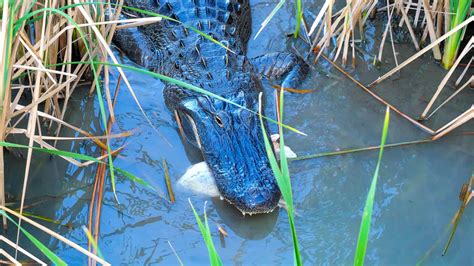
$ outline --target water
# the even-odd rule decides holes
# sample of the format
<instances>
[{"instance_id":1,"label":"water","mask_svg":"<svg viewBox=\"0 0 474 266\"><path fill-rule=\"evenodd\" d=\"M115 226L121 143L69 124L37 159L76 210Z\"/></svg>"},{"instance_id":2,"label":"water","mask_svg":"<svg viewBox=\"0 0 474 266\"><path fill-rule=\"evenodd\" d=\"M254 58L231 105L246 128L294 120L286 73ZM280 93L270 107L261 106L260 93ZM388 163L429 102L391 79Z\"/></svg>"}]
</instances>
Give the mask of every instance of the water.
<instances>
[{"instance_id":1,"label":"water","mask_svg":"<svg viewBox=\"0 0 474 266\"><path fill-rule=\"evenodd\" d=\"M188 197L201 214L206 200L210 226L217 250L225 264L278 265L292 265L292 243L285 211L276 211L267 215L245 217L223 201L198 196L175 188L176 202L172 204L161 197L167 198L161 160L167 160L173 185L189 166L201 160L197 152L181 142L173 117L164 106L161 91L164 85L158 80L126 71L141 104L162 137L153 130L141 114L125 86L121 87L116 110L117 120L112 132L135 130L134 136L114 141L114 147L126 146L113 164L137 175L162 191L161 196L118 175L117 180L117 194L120 204L116 203L108 180L104 197L99 244L106 259L114 264L152 264L177 265L178 261L169 245L168 240L186 265L208 265L207 251L188 202ZM469 205L462 218L447 256L439 256L447 239L446 229L459 206L458 194L461 186L472 175L474 139L470 136L459 135L445 137L438 142L385 150L380 172L366 262L381 265L414 265L431 249L425 263L440 265L457 264L474 265L472 238L474 234L473 208ZM377 158L377 152L373 151L294 162L290 164L297 216L296 224L303 261L307 264L352 264L361 215ZM295 94L286 96L286 122L309 135L304 137L291 132L286 133L286 143L300 155L378 145L385 110L383 106L322 60L302 87L318 89L314 93L303 95ZM29 181L26 205L32 205L26 211L72 224L74 230L44 222L40 222L86 248L88 242L80 226L88 224L88 209L96 166L78 168L59 159L35 153ZM397 79L391 78L376 86L375 91L406 113L415 116L420 114L445 73L428 55L404 68ZM293 15L293 5L287 4L256 41L250 41L249 57L267 52L291 50L295 47L301 51L308 48L283 36L294 29L287 19ZM381 36L380 21L375 21L367 27L366 40L357 55L357 70L347 70L366 85L393 67L394 62L387 43L381 70L372 66L373 55L377 54ZM68 122L101 136L97 100L77 92L69 109ZM465 90L426 124L436 130L471 106L474 91ZM392 112L388 139L390 143L428 138L427 134ZM88 260L78 252L27 226L26 227L65 260L73 264L84 264ZM25 160L9 157L7 167L7 189L14 198L19 198ZM269 1L252 1L253 33L257 32L260 24L275 5ZM94 155L100 151L89 142L62 142L58 148ZM411 44L396 44L400 63L415 51ZM221 241L217 231L218 224L224 227L230 236ZM38 253L24 236L19 243ZM473 131L472 122L454 133ZM319 3L306 3L306 9L318 10ZM17 232L11 227L7 234L13 239ZM118 75L114 70L111 85L113 89ZM74 135L71 130L63 130L65 136ZM450 87L445 92L454 92Z\"/></svg>"}]
</instances>

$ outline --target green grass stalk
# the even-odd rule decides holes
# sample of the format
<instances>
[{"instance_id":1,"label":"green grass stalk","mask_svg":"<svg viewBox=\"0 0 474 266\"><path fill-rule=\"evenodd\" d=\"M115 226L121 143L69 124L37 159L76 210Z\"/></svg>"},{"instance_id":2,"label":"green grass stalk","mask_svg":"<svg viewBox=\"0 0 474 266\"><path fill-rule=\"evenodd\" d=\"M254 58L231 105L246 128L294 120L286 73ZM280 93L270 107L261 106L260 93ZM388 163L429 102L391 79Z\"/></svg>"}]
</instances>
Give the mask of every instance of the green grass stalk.
<instances>
[{"instance_id":1,"label":"green grass stalk","mask_svg":"<svg viewBox=\"0 0 474 266\"><path fill-rule=\"evenodd\" d=\"M221 266L223 265L221 260L215 248L210 231L209 227L206 213L205 209L206 203L204 206L204 224L202 221L193 206L190 200L189 198L188 200L193 212L196 220L207 247L211 266Z\"/></svg>"},{"instance_id":2,"label":"green grass stalk","mask_svg":"<svg viewBox=\"0 0 474 266\"><path fill-rule=\"evenodd\" d=\"M11 222L16 225L19 229L41 252L42 253L56 265L67 265L66 263L53 252L49 249L36 238L23 228L8 215L5 211L1 210L0 211L0 215L5 217Z\"/></svg>"},{"instance_id":3,"label":"green grass stalk","mask_svg":"<svg viewBox=\"0 0 474 266\"><path fill-rule=\"evenodd\" d=\"M358 148L343 150L338 151L326 152L315 154L308 155L304 156L299 156L295 158L290 158L287 160L292 161L296 161L305 160L324 157L342 155L361 152L367 151L371 151L375 150L380 149L381 145L376 145L378 146L372 146L368 147ZM429 143L435 141L430 138L431 139L426 139L411 141L395 143L387 144L383 148L399 147L413 145L421 144L425 143Z\"/></svg>"},{"instance_id":4,"label":"green grass stalk","mask_svg":"<svg viewBox=\"0 0 474 266\"><path fill-rule=\"evenodd\" d=\"M104 259L104 257L97 243L94 238L90 232L87 228L88 227L82 226L82 228L86 235L89 241L93 247L97 254L101 259Z\"/></svg>"},{"instance_id":5,"label":"green grass stalk","mask_svg":"<svg viewBox=\"0 0 474 266\"><path fill-rule=\"evenodd\" d=\"M53 155L61 156L80 160L91 161L102 164L107 164L101 160L97 159L97 158L82 154L66 151L50 149L37 147L30 147L26 145L17 144L8 142L0 141L0 147L4 147L17 148L26 149L30 148L34 151L36 151ZM150 189L154 191L158 191L156 189L144 180L136 176L129 172L122 169L116 167L115 170L123 175L132 181Z\"/></svg>"},{"instance_id":6,"label":"green grass stalk","mask_svg":"<svg viewBox=\"0 0 474 266\"><path fill-rule=\"evenodd\" d=\"M442 60L442 66L447 69L451 68L455 61L459 48L461 42L461 38L463 34L463 30L459 30L452 35L448 37L444 47L444 52ZM469 12L472 2L472 0L450 0L450 15L451 21L449 29L450 30L454 28L463 22L466 18Z\"/></svg>"},{"instance_id":7,"label":"green grass stalk","mask_svg":"<svg viewBox=\"0 0 474 266\"><path fill-rule=\"evenodd\" d=\"M294 208L292 190L288 162L284 148L280 148L280 164L279 166L273 150L273 147L269 139L263 122L263 118L261 108L261 99L262 94L259 95L260 110L259 110L261 127L264 138L264 142L268 158L272 169L283 197L286 203L293 245L295 265L302 265L302 263L296 231L294 219ZM284 90L280 90L279 104L280 108L280 121L283 121ZM279 124L280 146L285 148L282 123Z\"/></svg>"},{"instance_id":8,"label":"green grass stalk","mask_svg":"<svg viewBox=\"0 0 474 266\"><path fill-rule=\"evenodd\" d=\"M388 131L390 116L390 108L387 106L383 127L380 149L377 163L376 167L366 201L361 222L358 239L354 261L354 265L359 266L364 265L364 261L367 247L370 229L371 219L373 208L377 181L383 153Z\"/></svg>"},{"instance_id":9,"label":"green grass stalk","mask_svg":"<svg viewBox=\"0 0 474 266\"><path fill-rule=\"evenodd\" d=\"M109 66L119 67L125 69L131 70L135 72L145 74L162 80L169 83L174 84L179 86L201 94L209 96L227 103L243 109L250 112L255 115L261 115L259 113L247 108L244 106L229 100L222 96L218 95L199 87L190 84L167 76L154 72L137 67L132 66L128 65L118 64L107 62L94 61L93 63L97 65L101 64ZM272 123L280 125L284 128L292 131L298 134L306 136L306 134L293 127L277 121L265 116L261 116L266 120ZM79 62L71 62L49 65L47 66L57 66L67 64L90 64L90 62Z\"/></svg>"},{"instance_id":10,"label":"green grass stalk","mask_svg":"<svg viewBox=\"0 0 474 266\"><path fill-rule=\"evenodd\" d=\"M300 31L302 19L303 14L302 7L302 0L297 0L295 1L296 11L296 26L294 34L294 37L295 39L298 38L299 31Z\"/></svg>"}]
</instances>

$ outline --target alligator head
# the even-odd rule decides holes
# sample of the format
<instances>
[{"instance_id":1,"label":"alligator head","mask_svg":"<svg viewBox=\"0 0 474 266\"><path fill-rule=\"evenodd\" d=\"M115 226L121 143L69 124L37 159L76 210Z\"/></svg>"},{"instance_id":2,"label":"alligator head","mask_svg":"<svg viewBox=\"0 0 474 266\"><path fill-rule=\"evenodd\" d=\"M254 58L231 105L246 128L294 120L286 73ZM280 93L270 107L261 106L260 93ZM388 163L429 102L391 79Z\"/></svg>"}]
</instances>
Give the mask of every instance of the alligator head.
<instances>
[{"instance_id":1,"label":"alligator head","mask_svg":"<svg viewBox=\"0 0 474 266\"><path fill-rule=\"evenodd\" d=\"M247 110L217 99L202 95L183 98L175 108L178 121L181 125L182 132L188 141L200 149L212 173L221 196L245 214L265 213L270 212L277 206L281 194L267 157L259 117ZM236 90L226 95L226 99L245 107L250 110L258 112L258 91L247 89Z\"/></svg>"}]
</instances>

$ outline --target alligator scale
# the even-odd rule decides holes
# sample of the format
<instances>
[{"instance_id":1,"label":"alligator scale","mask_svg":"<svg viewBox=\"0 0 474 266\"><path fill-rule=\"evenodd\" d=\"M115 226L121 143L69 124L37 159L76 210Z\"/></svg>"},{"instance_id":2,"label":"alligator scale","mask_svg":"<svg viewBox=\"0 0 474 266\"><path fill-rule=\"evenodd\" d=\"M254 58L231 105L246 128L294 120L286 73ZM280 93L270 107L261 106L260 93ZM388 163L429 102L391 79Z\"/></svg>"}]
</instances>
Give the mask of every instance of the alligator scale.
<instances>
[{"instance_id":1,"label":"alligator scale","mask_svg":"<svg viewBox=\"0 0 474 266\"><path fill-rule=\"evenodd\" d=\"M307 73L308 66L300 57L286 52L268 54L253 58L246 58L247 45L251 32L251 20L249 0L125 0L125 5L157 13L168 16L183 23L164 20L158 23L140 27L118 30L113 40L126 55L138 64L151 70L202 88L224 97L253 111L258 111L258 95L262 90L261 77L282 80L281 86L294 89ZM263 213L272 211L277 205L281 195L266 154L259 118L246 110L172 84L166 84L163 92L166 104L169 110L174 113L181 132L189 142L201 150L203 157L211 171L221 196L244 213ZM189 28L189 26L196 28L228 47L233 53L212 42ZM132 13L124 9L129 15L140 16L140 13Z\"/></svg>"}]
</instances>

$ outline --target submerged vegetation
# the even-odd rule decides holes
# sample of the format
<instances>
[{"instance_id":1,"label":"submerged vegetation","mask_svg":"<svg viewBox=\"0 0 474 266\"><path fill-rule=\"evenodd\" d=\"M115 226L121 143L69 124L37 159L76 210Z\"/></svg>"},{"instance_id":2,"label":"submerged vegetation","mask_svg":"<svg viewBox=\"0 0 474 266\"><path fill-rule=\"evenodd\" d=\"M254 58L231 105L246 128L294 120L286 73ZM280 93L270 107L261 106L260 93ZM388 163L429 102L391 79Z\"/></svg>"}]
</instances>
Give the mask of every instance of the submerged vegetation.
<instances>
[{"instance_id":1,"label":"submerged vegetation","mask_svg":"<svg viewBox=\"0 0 474 266\"><path fill-rule=\"evenodd\" d=\"M24 228L25 223L57 239L88 257L91 264L99 263L109 265L100 251L99 233L102 201L108 177L117 203L121 200L116 193L115 178L126 178L152 191L158 192L149 182L113 165L113 160L124 148L111 149L111 139L130 136L131 132L111 133L111 128L116 119L114 110L120 85L124 83L147 122L154 128L124 72L125 69L139 72L240 107L245 107L191 84L135 67L120 64L111 47L112 36L117 29L157 23L164 19L179 21L150 11L134 9L117 3L79 0L69 1L62 0L48 1L27 0L15 1L0 0L1 21L0 30L0 93L0 212L4 228L10 225L17 229L16 244L0 234L0 240L40 264L46 264L18 246L20 237L24 235L47 258L55 264L63 265L64 261ZM368 239L378 173L387 134L390 110L397 113L432 136L430 139L399 144L404 145L430 142L444 136L456 128L474 118L474 106L438 130L434 130L402 112L373 92L372 88L430 50L434 59L440 60L445 68L450 69L421 115L421 119L428 119L443 106L473 82L474 77L465 76L472 60L462 69L461 60L467 58L473 46L474 37L464 35L466 27L473 22L472 0L433 0L380 2L372 0L357 0L344 2L324 1L311 26L306 25L302 0L295 0L296 20L295 36L308 43L308 57L315 62L322 59L326 60L387 108L380 146L354 150L333 152L298 158L296 160L349 153L364 150L379 150L379 156L362 217L354 264L363 265ZM79 168L95 164L97 168L89 212L88 226L84 230L84 237L89 243L88 250L29 218L24 206L34 153L44 153L60 157ZM376 14L385 11L387 19L378 55L373 60L378 64L382 62L384 46L389 39L396 63L395 67L368 86L363 85L337 64L339 58L344 66L351 56L352 67L356 66L356 38L364 39L364 25ZM99 104L102 135L95 135L67 122L67 113L71 96L81 84L89 87L89 94L96 93ZM284 148L280 150L280 161L276 160L270 140L265 137L265 147L274 173L286 204L296 265L302 265L303 261L296 232L295 210L287 155ZM6 206L5 175L5 151L15 153L18 149L26 151L25 169L19 209L15 211ZM417 53L399 64L392 31L394 27L405 27ZM215 248L204 208L204 223L191 205L193 213L208 250L211 265L223 265ZM59 141L85 140L91 145L96 145L101 152L99 157L56 149ZM276 121L248 109L260 118L263 135L268 137L262 119L279 124L280 148L285 146L283 128L302 135L298 129L283 123L284 90L279 91L279 116ZM432 106L456 69L461 73L456 83L459 88L430 114ZM457 223L472 195L472 177L462 197L462 204L453 221L453 229L445 248L446 251L456 229ZM143 13L150 17L118 21L122 9ZM255 38L265 29L286 1L281 0L263 23ZM117 68L121 79L116 88L109 88L110 68ZM168 168L163 160L170 200L174 202ZM189 26L210 41L226 49L222 43L201 31ZM77 133L75 137L63 137L60 132L65 127ZM465 47L461 47L462 38L470 38ZM21 143L12 142L12 136L21 137ZM16 257L8 257L11 262L16 263ZM415 34L416 28L421 32L420 37ZM106 10L117 11L106 15Z\"/></svg>"}]
</instances>

